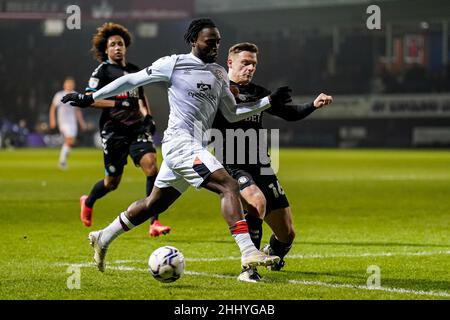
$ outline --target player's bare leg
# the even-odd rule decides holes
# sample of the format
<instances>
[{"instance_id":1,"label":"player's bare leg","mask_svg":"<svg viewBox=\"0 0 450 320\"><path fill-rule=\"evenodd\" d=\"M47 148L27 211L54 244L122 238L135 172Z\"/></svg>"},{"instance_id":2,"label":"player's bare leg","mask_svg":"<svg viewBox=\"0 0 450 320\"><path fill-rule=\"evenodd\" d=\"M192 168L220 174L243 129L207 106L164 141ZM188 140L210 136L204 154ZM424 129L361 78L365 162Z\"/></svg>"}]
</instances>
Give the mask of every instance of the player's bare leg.
<instances>
[{"instance_id":1,"label":"player's bare leg","mask_svg":"<svg viewBox=\"0 0 450 320\"><path fill-rule=\"evenodd\" d=\"M252 240L256 247L260 250L260 246L262 237L262 228L263 220L265 216L266 206L266 199L262 191L254 184L253 184L243 189L240 192L244 206L247 212L246 218L249 228L249 232Z\"/></svg>"},{"instance_id":2,"label":"player's bare leg","mask_svg":"<svg viewBox=\"0 0 450 320\"><path fill-rule=\"evenodd\" d=\"M141 158L140 162L140 166L147 178L146 185L146 195L149 196L153 188L156 177L158 173L157 164L157 160L156 153L150 152L152 153L147 153ZM164 235L170 232L171 228L168 226L163 225L159 222L158 215L150 217L149 235L153 237L158 237L156 236Z\"/></svg>"},{"instance_id":3,"label":"player's bare leg","mask_svg":"<svg viewBox=\"0 0 450 320\"><path fill-rule=\"evenodd\" d=\"M247 212L245 217L248 224L249 232L252 241L257 249L260 249L263 228L262 226L266 208L266 199L262 191L254 184L253 184L241 190L241 197L243 205ZM262 278L258 272L256 267L252 268L243 268L238 278L239 281L248 282L256 282L261 281Z\"/></svg>"},{"instance_id":4,"label":"player's bare leg","mask_svg":"<svg viewBox=\"0 0 450 320\"><path fill-rule=\"evenodd\" d=\"M281 269L284 265L284 261L283 259L289 251L296 236L292 218L292 215L290 207L285 208L273 210L265 216L265 222L269 225L273 232L270 240L270 244L265 246L263 250L268 254L275 254L281 257L281 261L270 268L277 271Z\"/></svg>"},{"instance_id":5,"label":"player's bare leg","mask_svg":"<svg viewBox=\"0 0 450 320\"><path fill-rule=\"evenodd\" d=\"M225 169L219 169L212 173L203 187L218 194L221 199L221 208L222 214L233 236L241 251L241 263L243 267L254 267L260 265L271 265L279 261L279 257L271 255L267 255L258 250L254 245L250 238L248 231L248 225L244 218L242 206L240 199L239 187L236 181L227 173Z\"/></svg>"}]
</instances>

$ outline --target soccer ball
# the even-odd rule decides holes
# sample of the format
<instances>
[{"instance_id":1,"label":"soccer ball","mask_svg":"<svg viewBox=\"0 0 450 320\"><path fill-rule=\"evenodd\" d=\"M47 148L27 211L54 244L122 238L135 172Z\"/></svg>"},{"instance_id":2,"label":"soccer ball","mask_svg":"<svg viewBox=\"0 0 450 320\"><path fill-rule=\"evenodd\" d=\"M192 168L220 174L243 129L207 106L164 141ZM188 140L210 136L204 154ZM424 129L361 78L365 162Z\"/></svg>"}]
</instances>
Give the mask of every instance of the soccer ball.
<instances>
[{"instance_id":1,"label":"soccer ball","mask_svg":"<svg viewBox=\"0 0 450 320\"><path fill-rule=\"evenodd\" d=\"M149 271L154 278L159 281L167 283L175 281L180 278L184 271L185 267L185 262L183 254L176 248L172 246L164 246L157 249L151 254L148 262L149 266Z\"/></svg>"}]
</instances>

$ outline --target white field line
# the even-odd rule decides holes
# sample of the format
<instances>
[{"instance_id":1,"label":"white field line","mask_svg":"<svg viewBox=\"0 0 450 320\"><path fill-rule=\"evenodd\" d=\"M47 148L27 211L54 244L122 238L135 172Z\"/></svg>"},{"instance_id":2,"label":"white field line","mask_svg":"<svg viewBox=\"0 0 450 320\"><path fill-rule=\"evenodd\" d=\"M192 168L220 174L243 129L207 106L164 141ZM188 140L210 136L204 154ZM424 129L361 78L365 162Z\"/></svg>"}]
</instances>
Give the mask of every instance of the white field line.
<instances>
[{"instance_id":1,"label":"white field line","mask_svg":"<svg viewBox=\"0 0 450 320\"><path fill-rule=\"evenodd\" d=\"M430 251L408 252L391 252L369 253L347 254L306 254L304 255L300 254L296 254L288 255L286 259L319 259L342 258L354 258L377 257L382 257L405 256L421 256L444 255L450 255L450 249L445 251ZM240 260L240 257L236 256L230 256L226 257L202 258L185 258L186 261L191 262L208 262L221 261ZM111 262L114 264L141 263L141 260L116 260ZM70 265L78 266L78 264L70 264ZM81 268L85 265L80 265ZM69 264L64 264L65 265L69 265Z\"/></svg>"},{"instance_id":2,"label":"white field line","mask_svg":"<svg viewBox=\"0 0 450 320\"><path fill-rule=\"evenodd\" d=\"M332 288L345 288L363 290L381 291L386 292L398 293L409 294L422 295L442 297L450 297L450 292L440 291L432 291L414 290L401 288L379 287L372 287L361 285L341 284L324 282L320 281L295 280L294 280L288 280L289 283L296 284L306 285L321 286Z\"/></svg>"},{"instance_id":3,"label":"white field line","mask_svg":"<svg viewBox=\"0 0 450 320\"><path fill-rule=\"evenodd\" d=\"M332 283L320 281L298 280L291 279L286 281L291 284L295 284L311 286L319 286L337 289L343 288L345 289L368 290L387 292L405 294L422 295L440 297L450 297L450 292L440 291L432 291L414 290L402 288L382 287L370 287L362 285L359 285ZM212 278L231 279L235 280L237 276L233 276L206 272L186 271L184 273L191 276L202 276ZM106 267L111 270L129 271L148 272L148 269L119 265ZM57 263L54 265L62 266L95 267L94 263L78 263L74 264L66 263Z\"/></svg>"}]
</instances>

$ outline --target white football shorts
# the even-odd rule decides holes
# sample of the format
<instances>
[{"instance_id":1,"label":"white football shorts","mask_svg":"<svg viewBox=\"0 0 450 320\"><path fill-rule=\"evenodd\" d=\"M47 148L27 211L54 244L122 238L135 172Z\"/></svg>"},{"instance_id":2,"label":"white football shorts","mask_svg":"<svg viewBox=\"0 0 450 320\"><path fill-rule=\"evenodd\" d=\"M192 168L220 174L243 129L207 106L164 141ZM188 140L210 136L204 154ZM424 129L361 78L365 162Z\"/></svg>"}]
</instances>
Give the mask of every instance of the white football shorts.
<instances>
[{"instance_id":1,"label":"white football shorts","mask_svg":"<svg viewBox=\"0 0 450 320\"><path fill-rule=\"evenodd\" d=\"M162 148L162 154L164 159L161 166L155 182L156 187L161 188L172 187L183 193L190 185L198 189L202 187L202 183L214 172L219 169L223 168L222 164L205 148L198 142L193 139L190 135L180 135L168 142L163 143Z\"/></svg>"},{"instance_id":2,"label":"white football shorts","mask_svg":"<svg viewBox=\"0 0 450 320\"><path fill-rule=\"evenodd\" d=\"M65 123L60 123L59 126L59 130L64 137L67 138L75 138L77 135L77 125L75 124L76 125Z\"/></svg>"}]
</instances>

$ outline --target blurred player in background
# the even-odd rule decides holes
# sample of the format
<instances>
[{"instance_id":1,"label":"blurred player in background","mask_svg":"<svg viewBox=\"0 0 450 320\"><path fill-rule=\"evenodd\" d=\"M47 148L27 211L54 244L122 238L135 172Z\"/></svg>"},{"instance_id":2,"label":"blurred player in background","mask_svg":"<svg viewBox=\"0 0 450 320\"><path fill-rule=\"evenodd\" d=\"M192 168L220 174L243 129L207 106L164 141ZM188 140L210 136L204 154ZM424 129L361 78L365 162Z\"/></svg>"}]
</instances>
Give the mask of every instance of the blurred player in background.
<instances>
[{"instance_id":1,"label":"blurred player in background","mask_svg":"<svg viewBox=\"0 0 450 320\"><path fill-rule=\"evenodd\" d=\"M50 129L54 129L57 127L64 138L64 142L61 148L59 159L59 167L62 171L68 168L67 161L72 148L74 146L78 131L77 121L81 130L86 130L86 125L81 110L78 108L74 108L67 103L62 103L61 98L66 94L74 92L75 86L75 80L71 77L66 77L63 84L63 89L55 94L49 109L49 125Z\"/></svg>"},{"instance_id":2,"label":"blurred player in background","mask_svg":"<svg viewBox=\"0 0 450 320\"><path fill-rule=\"evenodd\" d=\"M89 195L84 195L80 198L81 210L81 219L84 225L89 227L92 223L93 206L96 201L115 189L119 186L128 155L130 155L135 165L140 166L147 178L146 183L146 195L148 196L152 190L158 172L157 167L156 149L153 144L152 136L155 131L155 126L148 101L141 86L134 89L120 93L106 100L96 101L93 107L102 109L100 121L100 131L104 152L105 177L94 185ZM126 74L139 71L140 68L126 60L127 49L131 43L131 33L121 25L109 22L98 28L92 39L92 51L96 58L101 63L93 72L86 90L87 94L95 92L116 79ZM157 236L170 232L170 227L161 225L157 215L152 218L149 232L151 236Z\"/></svg>"},{"instance_id":3,"label":"blurred player in background","mask_svg":"<svg viewBox=\"0 0 450 320\"><path fill-rule=\"evenodd\" d=\"M241 266L246 267L260 265L270 265L279 261L279 257L267 255L257 249L250 239L247 223L244 219L238 184L227 172L220 163L202 144L203 136L198 137L196 132L201 134L210 128L217 110L220 109L228 120L237 121L270 107L270 102L281 104L290 101L289 88L280 88L271 95L252 103L237 105L234 97L229 88L229 79L224 68L215 63L221 38L218 29L210 19L198 19L191 22L184 38L191 47L191 53L161 58L142 71L121 77L90 96L76 93L65 96L62 101L74 101L70 104L85 107L96 101L142 85L158 82L168 83L168 95L170 107L168 126L164 134L162 149L164 159L153 190L147 198L134 202L107 227L89 234L89 238L94 251L94 259L100 272L105 270L105 257L109 246L118 236L148 220L151 216L163 212L175 202L190 185L197 188L204 187L220 196L222 214L241 253Z\"/></svg>"},{"instance_id":4,"label":"blurred player in background","mask_svg":"<svg viewBox=\"0 0 450 320\"><path fill-rule=\"evenodd\" d=\"M281 260L269 268L273 270L280 270L284 264L284 258L290 249L295 236L291 210L286 196L278 180L269 163L262 163L258 157L256 163L250 162L250 152L260 153L260 148L267 148L267 141L260 141L259 130L263 129L262 120L264 112L281 118L288 121L294 121L303 119L317 109L332 102L332 97L321 93L313 102L299 105L277 105L273 103L271 107L260 113L238 122L230 123L219 110L212 127L220 130L226 139L226 129L243 130L243 135L250 130L254 130L256 134L257 150L250 151L250 147L246 145L245 163L241 164L237 162L238 145L233 142L234 149L230 150L226 149L228 142L224 139L223 144L219 146L223 155L223 164L232 177L238 181L243 202L247 212L246 218L253 243L259 250L262 237L262 224L264 219L273 231L269 245L264 248L265 252L269 254L279 256ZM270 94L270 91L251 82L257 67L258 47L252 43L237 43L230 48L227 62L230 85L238 103L255 101ZM262 279L255 268L244 268L238 278L239 281L256 282ZM268 155L268 150L263 150L262 151ZM263 168L268 173L262 173Z\"/></svg>"}]
</instances>

